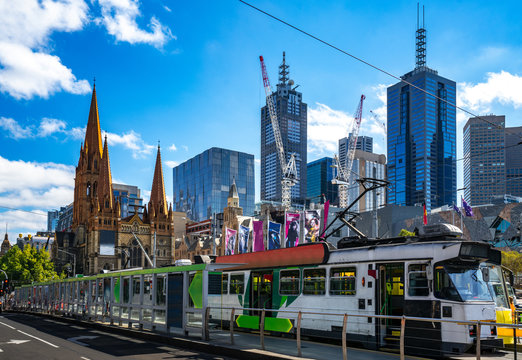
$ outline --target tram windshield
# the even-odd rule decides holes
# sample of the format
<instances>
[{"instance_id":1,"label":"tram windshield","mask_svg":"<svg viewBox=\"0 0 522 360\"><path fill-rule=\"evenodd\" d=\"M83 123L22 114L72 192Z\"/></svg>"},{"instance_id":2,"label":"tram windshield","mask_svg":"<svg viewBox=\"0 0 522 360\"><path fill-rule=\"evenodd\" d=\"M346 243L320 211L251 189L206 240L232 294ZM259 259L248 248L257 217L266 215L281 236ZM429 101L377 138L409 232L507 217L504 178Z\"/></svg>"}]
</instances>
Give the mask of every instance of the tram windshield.
<instances>
[{"instance_id":1,"label":"tram windshield","mask_svg":"<svg viewBox=\"0 0 522 360\"><path fill-rule=\"evenodd\" d=\"M479 268L478 264L440 264L435 267L435 296L439 298L456 301L493 301L493 297L487 282L483 279L483 271Z\"/></svg>"},{"instance_id":2,"label":"tram windshield","mask_svg":"<svg viewBox=\"0 0 522 360\"><path fill-rule=\"evenodd\" d=\"M492 294L494 295L494 299L497 307L509 308L508 298L506 295L505 289L503 285L503 281L502 270L500 266L491 266L489 273L489 280L488 285Z\"/></svg>"}]
</instances>

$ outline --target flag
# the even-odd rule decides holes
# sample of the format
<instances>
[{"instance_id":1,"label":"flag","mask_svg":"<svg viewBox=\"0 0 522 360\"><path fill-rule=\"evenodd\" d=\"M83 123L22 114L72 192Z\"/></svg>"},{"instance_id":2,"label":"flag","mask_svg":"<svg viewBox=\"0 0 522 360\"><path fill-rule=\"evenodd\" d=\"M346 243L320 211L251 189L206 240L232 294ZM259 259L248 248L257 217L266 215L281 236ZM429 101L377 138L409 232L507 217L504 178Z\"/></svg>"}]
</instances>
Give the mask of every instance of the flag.
<instances>
[{"instance_id":1,"label":"flag","mask_svg":"<svg viewBox=\"0 0 522 360\"><path fill-rule=\"evenodd\" d=\"M234 250L236 239L236 237L237 231L232 229L226 228L225 235L225 255L234 255Z\"/></svg>"},{"instance_id":2,"label":"flag","mask_svg":"<svg viewBox=\"0 0 522 360\"><path fill-rule=\"evenodd\" d=\"M285 213L285 247L290 248L288 247L293 247L297 246L299 242L300 222L300 213Z\"/></svg>"},{"instance_id":3,"label":"flag","mask_svg":"<svg viewBox=\"0 0 522 360\"><path fill-rule=\"evenodd\" d=\"M324 235L325 230L327 226L328 216L329 209L329 205L330 201L328 199L324 205L324 222L323 229L321 235L322 238Z\"/></svg>"},{"instance_id":4,"label":"flag","mask_svg":"<svg viewBox=\"0 0 522 360\"><path fill-rule=\"evenodd\" d=\"M469 206L465 200L461 196L462 204L462 205L464 209L466 216L471 217L473 216L473 212L471 206Z\"/></svg>"},{"instance_id":5,"label":"flag","mask_svg":"<svg viewBox=\"0 0 522 360\"><path fill-rule=\"evenodd\" d=\"M423 204L423 224L426 225L427 225L427 211L425 201Z\"/></svg>"},{"instance_id":6,"label":"flag","mask_svg":"<svg viewBox=\"0 0 522 360\"><path fill-rule=\"evenodd\" d=\"M240 253L240 254L248 252L248 247L249 233L250 229L249 228L242 225L240 225L239 230L239 234L238 253Z\"/></svg>"},{"instance_id":7,"label":"flag","mask_svg":"<svg viewBox=\"0 0 522 360\"><path fill-rule=\"evenodd\" d=\"M453 208L456 213L460 216L462 216L462 214L459 208L454 204L453 203Z\"/></svg>"},{"instance_id":8,"label":"flag","mask_svg":"<svg viewBox=\"0 0 522 360\"><path fill-rule=\"evenodd\" d=\"M263 251L265 250L263 238L263 221L253 221L253 247L252 251L255 252L259 251Z\"/></svg>"},{"instance_id":9,"label":"flag","mask_svg":"<svg viewBox=\"0 0 522 360\"><path fill-rule=\"evenodd\" d=\"M281 230L281 224L276 223L269 221L269 225L268 230L269 231L268 250L279 249L281 246L280 234Z\"/></svg>"}]
</instances>

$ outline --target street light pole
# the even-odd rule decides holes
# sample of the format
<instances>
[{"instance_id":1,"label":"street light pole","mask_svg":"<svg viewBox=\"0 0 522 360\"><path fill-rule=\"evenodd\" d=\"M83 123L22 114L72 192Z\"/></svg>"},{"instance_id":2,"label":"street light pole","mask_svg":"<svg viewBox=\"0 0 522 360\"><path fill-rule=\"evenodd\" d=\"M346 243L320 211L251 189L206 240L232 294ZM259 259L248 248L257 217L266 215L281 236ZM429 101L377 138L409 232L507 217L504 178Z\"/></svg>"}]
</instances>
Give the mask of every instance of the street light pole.
<instances>
[{"instance_id":1,"label":"street light pole","mask_svg":"<svg viewBox=\"0 0 522 360\"><path fill-rule=\"evenodd\" d=\"M76 255L73 253L71 253L61 249L57 249L57 250L67 254L73 256L73 277L75 277L76 273Z\"/></svg>"}]
</instances>

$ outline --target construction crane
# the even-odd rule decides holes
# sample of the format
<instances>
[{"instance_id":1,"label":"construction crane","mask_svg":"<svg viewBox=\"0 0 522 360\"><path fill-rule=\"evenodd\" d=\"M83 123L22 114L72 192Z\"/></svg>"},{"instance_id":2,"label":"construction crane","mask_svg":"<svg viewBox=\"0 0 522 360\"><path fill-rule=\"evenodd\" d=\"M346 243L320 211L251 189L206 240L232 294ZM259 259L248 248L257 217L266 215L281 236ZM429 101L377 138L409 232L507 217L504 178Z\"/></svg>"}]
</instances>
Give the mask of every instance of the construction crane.
<instances>
[{"instance_id":1,"label":"construction crane","mask_svg":"<svg viewBox=\"0 0 522 360\"><path fill-rule=\"evenodd\" d=\"M360 126L362 117L362 112L363 102L365 99L365 95L361 95L360 101L354 116L354 120L353 122L348 145L346 153L346 168L343 169L337 156L335 156L335 166L337 169L336 177L332 180L332 184L335 184L339 186L338 190L339 196L339 207L348 207L348 188L355 181L351 181L353 171L352 169Z\"/></svg>"},{"instance_id":2,"label":"construction crane","mask_svg":"<svg viewBox=\"0 0 522 360\"><path fill-rule=\"evenodd\" d=\"M275 142L282 172L281 193L282 191L282 204L285 209L289 209L291 205L291 187L298 183L299 180L297 174L295 155L292 153L288 162L287 162L279 127L275 105L272 96L272 91L265 65L263 57L259 56L260 61L264 87L266 96L266 102L272 126Z\"/></svg>"}]
</instances>

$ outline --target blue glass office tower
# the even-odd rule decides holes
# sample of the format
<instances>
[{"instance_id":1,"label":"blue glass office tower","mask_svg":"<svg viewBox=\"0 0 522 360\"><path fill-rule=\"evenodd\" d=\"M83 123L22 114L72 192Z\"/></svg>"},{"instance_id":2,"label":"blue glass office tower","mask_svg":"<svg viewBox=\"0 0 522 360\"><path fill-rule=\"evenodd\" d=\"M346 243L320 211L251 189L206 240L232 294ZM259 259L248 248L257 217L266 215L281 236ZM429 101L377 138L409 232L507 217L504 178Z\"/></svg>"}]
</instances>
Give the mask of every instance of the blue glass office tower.
<instances>
[{"instance_id":1,"label":"blue glass office tower","mask_svg":"<svg viewBox=\"0 0 522 360\"><path fill-rule=\"evenodd\" d=\"M200 221L211 218L213 213L222 213L227 204L230 186L235 178L239 199L239 206L243 208L244 216L253 215L255 203L254 156L250 154L214 147L173 168L173 210L186 212L189 219L195 221Z\"/></svg>"},{"instance_id":2,"label":"blue glass office tower","mask_svg":"<svg viewBox=\"0 0 522 360\"><path fill-rule=\"evenodd\" d=\"M456 116L455 107L447 104L443 99L453 104L456 102L456 83L438 75L437 71L428 68L425 64L425 29L419 28L417 32L416 69L401 77L402 81L387 89L387 117L388 179L390 183L388 195L388 204L413 205L425 202L428 209L450 204L456 201ZM426 90L428 94L418 89Z\"/></svg>"},{"instance_id":3,"label":"blue glass office tower","mask_svg":"<svg viewBox=\"0 0 522 360\"><path fill-rule=\"evenodd\" d=\"M334 177L333 158L325 157L307 164L307 200L316 203L323 203L323 196L332 203L337 201L338 193L338 187L332 184L332 180Z\"/></svg>"}]
</instances>

